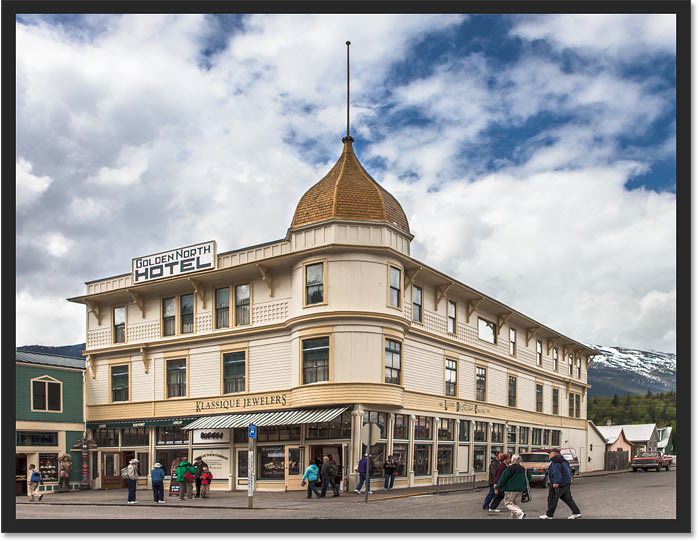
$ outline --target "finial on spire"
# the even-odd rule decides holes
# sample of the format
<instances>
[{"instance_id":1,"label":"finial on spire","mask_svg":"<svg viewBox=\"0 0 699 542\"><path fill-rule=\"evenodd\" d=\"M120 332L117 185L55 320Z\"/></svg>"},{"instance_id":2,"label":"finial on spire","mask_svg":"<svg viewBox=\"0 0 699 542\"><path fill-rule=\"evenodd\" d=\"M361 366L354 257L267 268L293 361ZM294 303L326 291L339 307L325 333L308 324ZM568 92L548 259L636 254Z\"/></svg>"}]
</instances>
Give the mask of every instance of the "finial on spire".
<instances>
[{"instance_id":1,"label":"finial on spire","mask_svg":"<svg viewBox=\"0 0 699 542\"><path fill-rule=\"evenodd\" d=\"M346 136L341 140L344 142L348 141L350 142L354 141L350 134L350 54L349 50L351 42L346 40L347 50L347 132Z\"/></svg>"}]
</instances>

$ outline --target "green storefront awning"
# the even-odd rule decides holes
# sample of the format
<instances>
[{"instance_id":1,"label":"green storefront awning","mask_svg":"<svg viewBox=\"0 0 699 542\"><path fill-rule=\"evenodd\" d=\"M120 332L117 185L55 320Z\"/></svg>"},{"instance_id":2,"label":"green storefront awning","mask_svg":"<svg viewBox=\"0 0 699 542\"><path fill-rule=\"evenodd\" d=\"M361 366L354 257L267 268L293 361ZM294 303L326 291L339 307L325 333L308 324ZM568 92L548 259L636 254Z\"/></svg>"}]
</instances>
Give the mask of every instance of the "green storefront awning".
<instances>
[{"instance_id":1,"label":"green storefront awning","mask_svg":"<svg viewBox=\"0 0 699 542\"><path fill-rule=\"evenodd\" d=\"M162 426L183 426L196 420L198 418L163 418L165 419L133 420L118 420L92 421L87 423L87 429L112 428L124 428L139 427Z\"/></svg>"}]
</instances>

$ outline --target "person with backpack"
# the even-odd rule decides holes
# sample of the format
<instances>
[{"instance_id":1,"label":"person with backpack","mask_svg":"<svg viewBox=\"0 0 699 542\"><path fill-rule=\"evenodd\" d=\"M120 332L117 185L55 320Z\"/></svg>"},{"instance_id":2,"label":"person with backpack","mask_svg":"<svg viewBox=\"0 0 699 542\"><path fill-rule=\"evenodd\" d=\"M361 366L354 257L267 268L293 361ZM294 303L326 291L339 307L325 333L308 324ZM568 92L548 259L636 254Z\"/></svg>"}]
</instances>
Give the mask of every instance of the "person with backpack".
<instances>
[{"instance_id":1,"label":"person with backpack","mask_svg":"<svg viewBox=\"0 0 699 542\"><path fill-rule=\"evenodd\" d=\"M552 519L556 509L559 499L566 503L573 513L567 519L578 519L582 517L581 513L570 492L570 486L572 479L570 466L566 459L560 453L560 449L554 447L549 454L551 461L549 465L548 476L550 484L549 489L547 510L545 514L540 516L540 519Z\"/></svg>"},{"instance_id":2,"label":"person with backpack","mask_svg":"<svg viewBox=\"0 0 699 542\"><path fill-rule=\"evenodd\" d=\"M35 464L29 464L29 474L28 478L29 482L29 490L30 502L34 502L36 497L38 497L38 501L42 501L43 495L38 492L38 487L41 481L41 475L40 471L36 470Z\"/></svg>"},{"instance_id":3,"label":"person with backpack","mask_svg":"<svg viewBox=\"0 0 699 542\"><path fill-rule=\"evenodd\" d=\"M188 499L193 499L193 484L195 480L195 467L185 459L184 459L176 469L177 481L180 482L179 497L180 500L184 500L186 494Z\"/></svg>"},{"instance_id":4,"label":"person with backpack","mask_svg":"<svg viewBox=\"0 0 699 542\"><path fill-rule=\"evenodd\" d=\"M164 503L164 482L165 472L160 463L156 462L153 469L151 471L151 483L153 492L154 502L157 503Z\"/></svg>"},{"instance_id":5,"label":"person with backpack","mask_svg":"<svg viewBox=\"0 0 699 542\"><path fill-rule=\"evenodd\" d=\"M133 458L129 462L128 466L122 469L122 477L126 479L128 486L128 504L136 504L136 490L139 473L137 468L139 463L138 459Z\"/></svg>"},{"instance_id":6,"label":"person with backpack","mask_svg":"<svg viewBox=\"0 0 699 542\"><path fill-rule=\"evenodd\" d=\"M200 456L195 459L195 479L196 489L195 498L200 498L201 494L201 489L202 483L201 476L204 467L209 467L203 460L201 456Z\"/></svg>"},{"instance_id":7,"label":"person with backpack","mask_svg":"<svg viewBox=\"0 0 699 542\"><path fill-rule=\"evenodd\" d=\"M528 482L531 478L531 474L520 464L521 460L521 456L515 453L511 459L511 464L502 474L496 484L496 491L499 495L503 494L505 506L510 510L510 515L511 519L523 519L526 515L519 506L521 502L523 492L527 490L528 486Z\"/></svg>"},{"instance_id":8,"label":"person with backpack","mask_svg":"<svg viewBox=\"0 0 699 542\"><path fill-rule=\"evenodd\" d=\"M319 471L318 467L315 462L316 461L311 461L305 471L303 476L301 485L303 486L306 484L306 480L308 480L307 498L311 499L312 497L311 490L319 499L321 496L315 485L316 480L318 480L319 476Z\"/></svg>"},{"instance_id":9,"label":"person with backpack","mask_svg":"<svg viewBox=\"0 0 699 542\"><path fill-rule=\"evenodd\" d=\"M385 477L384 490L391 491L393 487L394 480L397 468L397 465L394 460L393 456L388 456L387 461L383 465L384 475Z\"/></svg>"},{"instance_id":10,"label":"person with backpack","mask_svg":"<svg viewBox=\"0 0 699 542\"><path fill-rule=\"evenodd\" d=\"M325 497L328 485L332 486L333 492L333 497L339 497L339 492L335 480L335 476L337 475L338 469L337 465L332 461L330 457L326 455L323 459L324 461L320 470L322 482L321 497Z\"/></svg>"}]
</instances>

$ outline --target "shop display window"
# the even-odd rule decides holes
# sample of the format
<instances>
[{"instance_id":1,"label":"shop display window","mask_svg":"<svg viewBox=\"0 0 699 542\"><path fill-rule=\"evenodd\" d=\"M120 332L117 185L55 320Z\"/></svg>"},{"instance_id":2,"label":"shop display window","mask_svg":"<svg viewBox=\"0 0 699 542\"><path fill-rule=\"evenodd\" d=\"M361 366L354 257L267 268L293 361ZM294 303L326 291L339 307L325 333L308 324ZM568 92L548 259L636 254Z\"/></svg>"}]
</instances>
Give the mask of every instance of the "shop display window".
<instances>
[{"instance_id":1,"label":"shop display window","mask_svg":"<svg viewBox=\"0 0 699 542\"><path fill-rule=\"evenodd\" d=\"M488 422L475 422L474 427L474 433L473 437L474 441L479 442L487 442L487 430Z\"/></svg>"},{"instance_id":2,"label":"shop display window","mask_svg":"<svg viewBox=\"0 0 699 542\"><path fill-rule=\"evenodd\" d=\"M555 430L553 430L551 436L551 445L554 446L560 446L560 443L561 431Z\"/></svg>"},{"instance_id":3,"label":"shop display window","mask_svg":"<svg viewBox=\"0 0 699 542\"><path fill-rule=\"evenodd\" d=\"M177 444L188 444L189 440L189 432L182 429L182 426L161 426L157 428L157 439L156 441L158 445Z\"/></svg>"},{"instance_id":4,"label":"shop display window","mask_svg":"<svg viewBox=\"0 0 699 542\"><path fill-rule=\"evenodd\" d=\"M99 428L93 430L93 438L99 447L119 447L119 436L120 430L118 429Z\"/></svg>"},{"instance_id":5,"label":"shop display window","mask_svg":"<svg viewBox=\"0 0 699 542\"><path fill-rule=\"evenodd\" d=\"M258 446L258 478L261 480L283 480L285 476L284 468L285 468L285 446Z\"/></svg>"},{"instance_id":6,"label":"shop display window","mask_svg":"<svg viewBox=\"0 0 699 542\"><path fill-rule=\"evenodd\" d=\"M409 419L407 415L399 414L395 416L394 430L394 434L392 438L402 440L409 440Z\"/></svg>"},{"instance_id":7,"label":"shop display window","mask_svg":"<svg viewBox=\"0 0 699 542\"><path fill-rule=\"evenodd\" d=\"M460 424L459 439L460 442L470 442L470 436L471 422L468 420L460 420Z\"/></svg>"},{"instance_id":8,"label":"shop display window","mask_svg":"<svg viewBox=\"0 0 699 542\"><path fill-rule=\"evenodd\" d=\"M387 444L379 442L372 446L370 454L372 459L371 470L371 478L384 478L383 465L387 458L386 451ZM367 447L363 446L363 451L365 451Z\"/></svg>"},{"instance_id":9,"label":"shop display window","mask_svg":"<svg viewBox=\"0 0 699 542\"><path fill-rule=\"evenodd\" d=\"M492 461L496 459L497 459L498 455L502 453L503 453L503 447L501 446L491 446L490 451L490 460Z\"/></svg>"},{"instance_id":10,"label":"shop display window","mask_svg":"<svg viewBox=\"0 0 699 542\"><path fill-rule=\"evenodd\" d=\"M16 446L58 446L58 439L57 432L42 432L16 431Z\"/></svg>"},{"instance_id":11,"label":"shop display window","mask_svg":"<svg viewBox=\"0 0 699 542\"><path fill-rule=\"evenodd\" d=\"M474 446L474 459L473 457L474 471L477 472L486 472L486 454L487 446Z\"/></svg>"},{"instance_id":12,"label":"shop display window","mask_svg":"<svg viewBox=\"0 0 699 542\"><path fill-rule=\"evenodd\" d=\"M507 428L507 437L508 443L512 444L517 442L517 426L512 425L508 425Z\"/></svg>"},{"instance_id":13,"label":"shop display window","mask_svg":"<svg viewBox=\"0 0 699 542\"><path fill-rule=\"evenodd\" d=\"M541 429L536 428L532 429L532 443L531 441L532 446L540 446L542 442L542 429Z\"/></svg>"},{"instance_id":14,"label":"shop display window","mask_svg":"<svg viewBox=\"0 0 699 542\"><path fill-rule=\"evenodd\" d=\"M421 416L415 416L415 423L414 438L417 440L432 440L432 424L433 418L429 417Z\"/></svg>"},{"instance_id":15,"label":"shop display window","mask_svg":"<svg viewBox=\"0 0 699 542\"><path fill-rule=\"evenodd\" d=\"M529 428L527 427L520 427L520 435L519 442L522 444L528 444L529 440Z\"/></svg>"},{"instance_id":16,"label":"shop display window","mask_svg":"<svg viewBox=\"0 0 699 542\"><path fill-rule=\"evenodd\" d=\"M407 476L407 471L406 467L408 455L408 443L394 443L393 448L393 458L397 465L396 476Z\"/></svg>"},{"instance_id":17,"label":"shop display window","mask_svg":"<svg viewBox=\"0 0 699 542\"><path fill-rule=\"evenodd\" d=\"M314 439L337 438L351 438L351 413L347 411L341 414L334 419L328 422L316 423L307 425L307 439Z\"/></svg>"},{"instance_id":18,"label":"shop display window","mask_svg":"<svg viewBox=\"0 0 699 542\"><path fill-rule=\"evenodd\" d=\"M437 452L437 468L439 474L453 474L453 445L439 444Z\"/></svg>"},{"instance_id":19,"label":"shop display window","mask_svg":"<svg viewBox=\"0 0 699 542\"><path fill-rule=\"evenodd\" d=\"M237 455L237 474L238 478L248 478L248 450L238 450Z\"/></svg>"},{"instance_id":20,"label":"shop display window","mask_svg":"<svg viewBox=\"0 0 699 542\"><path fill-rule=\"evenodd\" d=\"M363 418L363 425L366 425L368 423L372 423L377 424L380 429L380 439L386 439L386 433L388 425L388 413L383 412L369 411L365 411Z\"/></svg>"},{"instance_id":21,"label":"shop display window","mask_svg":"<svg viewBox=\"0 0 699 542\"><path fill-rule=\"evenodd\" d=\"M454 440L454 419L449 419L444 418L439 420L438 436L438 440L443 441L450 441Z\"/></svg>"},{"instance_id":22,"label":"shop display window","mask_svg":"<svg viewBox=\"0 0 699 542\"><path fill-rule=\"evenodd\" d=\"M189 459L188 454L188 449L174 449L171 448L167 449L156 449L156 461L160 463L165 471L166 476L170 476L172 469L176 467L182 460Z\"/></svg>"},{"instance_id":23,"label":"shop display window","mask_svg":"<svg viewBox=\"0 0 699 542\"><path fill-rule=\"evenodd\" d=\"M431 475L431 458L432 444L414 444L414 452L413 469L415 476Z\"/></svg>"},{"instance_id":24,"label":"shop display window","mask_svg":"<svg viewBox=\"0 0 699 542\"><path fill-rule=\"evenodd\" d=\"M58 454L47 454L41 453L39 456L39 470L41 474L42 483L49 482L58 482Z\"/></svg>"},{"instance_id":25,"label":"shop display window","mask_svg":"<svg viewBox=\"0 0 699 542\"><path fill-rule=\"evenodd\" d=\"M492 427L491 436L491 441L497 443L504 443L504 424L493 423Z\"/></svg>"},{"instance_id":26,"label":"shop display window","mask_svg":"<svg viewBox=\"0 0 699 542\"><path fill-rule=\"evenodd\" d=\"M149 430L144 427L130 427L122 430L122 446L147 446L149 443Z\"/></svg>"}]
</instances>

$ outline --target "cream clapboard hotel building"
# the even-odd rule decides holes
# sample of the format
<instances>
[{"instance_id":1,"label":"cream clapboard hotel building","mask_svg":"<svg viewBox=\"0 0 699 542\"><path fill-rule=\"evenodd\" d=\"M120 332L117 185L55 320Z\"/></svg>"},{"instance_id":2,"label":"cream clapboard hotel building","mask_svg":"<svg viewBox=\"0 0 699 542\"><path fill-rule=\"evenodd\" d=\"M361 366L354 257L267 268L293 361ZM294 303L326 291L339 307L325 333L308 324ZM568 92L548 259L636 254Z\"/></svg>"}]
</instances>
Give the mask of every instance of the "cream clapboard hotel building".
<instances>
[{"instance_id":1,"label":"cream clapboard hotel building","mask_svg":"<svg viewBox=\"0 0 699 542\"><path fill-rule=\"evenodd\" d=\"M285 238L256 246L220 253L214 241L133 259L131 273L88 282L86 294L69 300L87 305L87 425L99 448L92 455L91 475L93 487L121 487L120 468L133 456L145 466L158 461L167 468L178 458L203 456L215 475L214 489L247 489L247 424L257 424L255 477L257 490L298 490L304 468L315 456L332 453L340 465L343 487L357 483L356 465L363 452L359 430L370 421L380 426L380 439L371 449L376 462L375 476L382 476L380 465L390 453L400 465L395 487L428 485L440 478L473 473L485 479L491 454L555 445L575 448L585 469L587 445L586 398L587 365L596 352L409 256L412 234L401 205L364 170L353 151L351 136L343 138L344 150L331 171L301 197Z\"/></svg>"}]
</instances>

